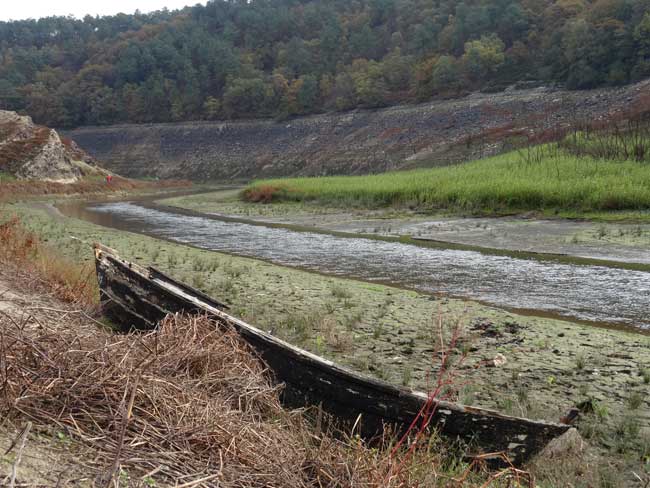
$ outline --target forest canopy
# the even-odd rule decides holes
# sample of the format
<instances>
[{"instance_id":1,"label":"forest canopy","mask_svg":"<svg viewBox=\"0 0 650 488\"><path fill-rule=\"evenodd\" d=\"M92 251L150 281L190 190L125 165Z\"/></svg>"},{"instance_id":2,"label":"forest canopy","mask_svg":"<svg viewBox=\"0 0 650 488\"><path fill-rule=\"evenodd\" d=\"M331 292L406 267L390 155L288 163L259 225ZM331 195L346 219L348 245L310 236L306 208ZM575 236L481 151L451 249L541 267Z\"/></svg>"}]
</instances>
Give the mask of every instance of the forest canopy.
<instances>
[{"instance_id":1,"label":"forest canopy","mask_svg":"<svg viewBox=\"0 0 650 488\"><path fill-rule=\"evenodd\" d=\"M215 0L178 11L102 17L51 17L38 20L0 22L0 108L27 112L38 122L55 127L255 117L284 117L334 110L384 106L459 95L472 90L498 89L517 82L560 83L573 90L624 84L650 76L650 0Z\"/></svg>"}]
</instances>

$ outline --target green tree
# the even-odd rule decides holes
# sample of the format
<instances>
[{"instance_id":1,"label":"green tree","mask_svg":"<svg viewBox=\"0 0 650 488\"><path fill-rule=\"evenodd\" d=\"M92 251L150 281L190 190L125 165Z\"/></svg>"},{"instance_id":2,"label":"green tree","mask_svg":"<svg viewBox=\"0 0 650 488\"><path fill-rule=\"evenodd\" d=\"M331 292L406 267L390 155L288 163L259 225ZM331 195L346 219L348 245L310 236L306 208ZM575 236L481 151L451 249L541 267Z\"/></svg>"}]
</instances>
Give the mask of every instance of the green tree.
<instances>
[{"instance_id":1,"label":"green tree","mask_svg":"<svg viewBox=\"0 0 650 488\"><path fill-rule=\"evenodd\" d=\"M431 81L432 79L432 88L438 93L446 93L457 89L460 84L460 70L457 60L451 56L441 56L433 67Z\"/></svg>"},{"instance_id":2,"label":"green tree","mask_svg":"<svg viewBox=\"0 0 650 488\"><path fill-rule=\"evenodd\" d=\"M217 119L221 109L221 103L219 99L211 96L208 96L203 105L203 115L205 119L209 120L213 120Z\"/></svg>"},{"instance_id":3,"label":"green tree","mask_svg":"<svg viewBox=\"0 0 650 488\"><path fill-rule=\"evenodd\" d=\"M356 103L355 82L349 72L343 72L336 75L334 87L332 92L333 104L332 108L339 110L347 110L354 107Z\"/></svg>"},{"instance_id":4,"label":"green tree","mask_svg":"<svg viewBox=\"0 0 650 488\"><path fill-rule=\"evenodd\" d=\"M317 109L319 104L320 93L318 79L314 76L310 75L300 76L301 85L297 93L297 100L302 110L302 113L308 113Z\"/></svg>"},{"instance_id":5,"label":"green tree","mask_svg":"<svg viewBox=\"0 0 650 488\"><path fill-rule=\"evenodd\" d=\"M94 125L102 125L115 123L118 117L118 106L114 92L110 87L106 86L99 87L89 96L90 108L87 118L87 123Z\"/></svg>"},{"instance_id":6,"label":"green tree","mask_svg":"<svg viewBox=\"0 0 650 488\"><path fill-rule=\"evenodd\" d=\"M61 100L54 91L48 90L44 84L39 82L25 87L23 91L26 99L26 110L31 115L35 122L54 127L60 127L65 126L68 119L65 108Z\"/></svg>"},{"instance_id":7,"label":"green tree","mask_svg":"<svg viewBox=\"0 0 650 488\"><path fill-rule=\"evenodd\" d=\"M387 90L380 63L363 59L361 60L355 60L352 65L352 77L354 81L356 96L358 103L366 107L378 107L386 104Z\"/></svg>"},{"instance_id":8,"label":"green tree","mask_svg":"<svg viewBox=\"0 0 650 488\"><path fill-rule=\"evenodd\" d=\"M264 81L259 78L246 79L234 78L227 83L226 89L224 95L224 111L228 117L233 118L255 115L263 107L266 94Z\"/></svg>"},{"instance_id":9,"label":"green tree","mask_svg":"<svg viewBox=\"0 0 650 488\"><path fill-rule=\"evenodd\" d=\"M15 85L8 79L0 79L0 109L9 110L17 110L24 102L24 97L20 93Z\"/></svg>"},{"instance_id":10,"label":"green tree","mask_svg":"<svg viewBox=\"0 0 650 488\"><path fill-rule=\"evenodd\" d=\"M381 64L382 72L387 88L391 91L401 91L410 89L413 67L412 69L413 62L411 58L403 55L400 48L396 48L384 58Z\"/></svg>"},{"instance_id":11,"label":"green tree","mask_svg":"<svg viewBox=\"0 0 650 488\"><path fill-rule=\"evenodd\" d=\"M463 57L463 61L466 73L469 79L475 82L482 80L498 71L505 61L504 44L496 34L488 36L483 36L480 40L470 41L465 44L465 51Z\"/></svg>"},{"instance_id":12,"label":"green tree","mask_svg":"<svg viewBox=\"0 0 650 488\"><path fill-rule=\"evenodd\" d=\"M633 77L636 79L641 79L650 75L650 12L646 12L642 19L634 30L634 40L636 44L637 56L636 62L633 71Z\"/></svg>"},{"instance_id":13,"label":"green tree","mask_svg":"<svg viewBox=\"0 0 650 488\"><path fill-rule=\"evenodd\" d=\"M145 99L146 99L145 95L139 86L135 84L130 83L123 86L121 93L121 112L123 115L124 119L133 122L143 122L146 118Z\"/></svg>"}]
</instances>

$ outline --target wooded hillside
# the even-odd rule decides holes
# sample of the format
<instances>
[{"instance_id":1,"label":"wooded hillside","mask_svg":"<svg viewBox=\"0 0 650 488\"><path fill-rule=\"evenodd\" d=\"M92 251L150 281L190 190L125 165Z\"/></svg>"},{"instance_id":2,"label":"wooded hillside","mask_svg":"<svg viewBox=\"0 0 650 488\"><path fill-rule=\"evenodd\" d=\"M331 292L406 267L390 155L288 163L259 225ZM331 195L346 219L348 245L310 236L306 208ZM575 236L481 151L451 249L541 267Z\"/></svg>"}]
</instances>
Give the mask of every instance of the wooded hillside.
<instances>
[{"instance_id":1,"label":"wooded hillside","mask_svg":"<svg viewBox=\"0 0 650 488\"><path fill-rule=\"evenodd\" d=\"M375 107L457 95L475 89L497 89L519 81L560 82L572 90L623 84L650 76L650 1L644 0L254 0L215 0L179 11L78 19L63 17L0 23L0 108L29 112L36 122L57 127L251 117L280 117L359 107Z\"/></svg>"}]
</instances>

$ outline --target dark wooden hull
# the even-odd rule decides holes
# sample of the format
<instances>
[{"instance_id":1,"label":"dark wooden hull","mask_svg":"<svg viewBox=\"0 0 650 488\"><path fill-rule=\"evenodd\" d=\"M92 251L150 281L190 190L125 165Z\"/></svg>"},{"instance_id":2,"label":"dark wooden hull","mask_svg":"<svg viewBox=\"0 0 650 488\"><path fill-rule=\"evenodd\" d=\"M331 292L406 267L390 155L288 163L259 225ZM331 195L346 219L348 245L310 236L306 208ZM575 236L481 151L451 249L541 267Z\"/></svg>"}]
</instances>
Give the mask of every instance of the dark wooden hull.
<instances>
[{"instance_id":1,"label":"dark wooden hull","mask_svg":"<svg viewBox=\"0 0 650 488\"><path fill-rule=\"evenodd\" d=\"M114 250L95 244L96 266L104 314L125 329L153 329L168 313L185 312L207 313L218 322L234 327L267 364L277 381L284 384L283 400L287 406L321 406L323 410L347 425L356 424L359 433L366 438L381 434L386 424L391 425L401 432L405 431L429 399L425 393L397 387L356 373L341 367L332 362L295 347L228 314L226 306L152 268L145 268L121 259ZM536 421L503 415L493 411L441 401L437 401L432 423L444 436L463 439L483 453L504 452L514 464L520 464L543 448L551 440L569 430L569 426Z\"/></svg>"}]
</instances>

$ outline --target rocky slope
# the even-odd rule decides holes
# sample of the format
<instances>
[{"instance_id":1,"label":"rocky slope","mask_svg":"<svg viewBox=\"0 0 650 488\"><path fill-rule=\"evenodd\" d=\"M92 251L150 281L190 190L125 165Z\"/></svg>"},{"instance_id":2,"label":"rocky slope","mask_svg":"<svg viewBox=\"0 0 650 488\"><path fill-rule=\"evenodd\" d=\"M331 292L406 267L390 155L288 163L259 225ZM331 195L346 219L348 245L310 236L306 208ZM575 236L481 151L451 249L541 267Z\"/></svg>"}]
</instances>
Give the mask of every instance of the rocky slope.
<instances>
[{"instance_id":1,"label":"rocky slope","mask_svg":"<svg viewBox=\"0 0 650 488\"><path fill-rule=\"evenodd\" d=\"M68 133L88 152L102 161L110 169L128 176L150 176L191 178L196 180L245 179L256 177L371 173L389 170L450 163L490 155L513 146L530 136L550 136L558 128L615 117L649 101L650 80L623 88L574 92L544 88L509 90L496 94L475 94L459 100L439 101L426 104L311 116L282 122L267 120L227 122L207 122L79 128Z\"/></svg>"},{"instance_id":2,"label":"rocky slope","mask_svg":"<svg viewBox=\"0 0 650 488\"><path fill-rule=\"evenodd\" d=\"M29 116L19 116L16 112L0 111L0 171L11 174L19 179L36 180L70 183L76 181L86 174L102 171L94 165L96 161L71 141L63 140L55 130L42 126L35 125Z\"/></svg>"}]
</instances>

